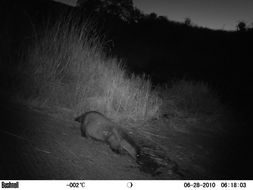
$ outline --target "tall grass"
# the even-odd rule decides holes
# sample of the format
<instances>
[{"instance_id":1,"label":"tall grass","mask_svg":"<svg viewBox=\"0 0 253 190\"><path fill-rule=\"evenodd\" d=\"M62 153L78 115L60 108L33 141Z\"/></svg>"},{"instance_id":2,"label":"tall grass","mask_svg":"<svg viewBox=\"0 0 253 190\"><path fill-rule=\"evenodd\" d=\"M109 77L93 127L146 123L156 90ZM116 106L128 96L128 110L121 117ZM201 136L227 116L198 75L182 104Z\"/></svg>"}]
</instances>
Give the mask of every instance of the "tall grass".
<instances>
[{"instance_id":1,"label":"tall grass","mask_svg":"<svg viewBox=\"0 0 253 190\"><path fill-rule=\"evenodd\" d=\"M24 63L22 66L23 79L22 84L23 84L22 93L26 99L35 99L40 102L52 106L60 106L74 110L76 114L91 110L96 110L106 114L117 120L123 119L144 120L158 116L161 102L157 95L151 88L151 82L144 76L127 75L123 65L119 60L106 56L103 51L104 45L103 41L87 21L81 24L72 17L57 22L50 27L46 27L41 37L37 38L33 44L29 49Z\"/></svg>"},{"instance_id":2,"label":"tall grass","mask_svg":"<svg viewBox=\"0 0 253 190\"><path fill-rule=\"evenodd\" d=\"M183 80L174 81L170 87L167 86L160 89L160 94L162 94L163 104L161 108L163 113L171 113L181 115L191 115L206 114L210 115L219 114L223 111L223 107L218 96L214 90L206 83L200 81L198 82L193 81L189 81L182 79Z\"/></svg>"}]
</instances>

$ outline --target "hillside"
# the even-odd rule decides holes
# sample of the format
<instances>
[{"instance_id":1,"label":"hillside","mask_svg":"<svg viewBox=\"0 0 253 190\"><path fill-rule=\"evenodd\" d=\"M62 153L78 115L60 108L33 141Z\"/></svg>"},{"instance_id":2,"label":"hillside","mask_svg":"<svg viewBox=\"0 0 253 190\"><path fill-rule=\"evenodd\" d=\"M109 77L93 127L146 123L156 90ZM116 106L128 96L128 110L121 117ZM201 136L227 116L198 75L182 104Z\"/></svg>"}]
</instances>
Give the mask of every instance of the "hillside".
<instances>
[{"instance_id":1,"label":"hillside","mask_svg":"<svg viewBox=\"0 0 253 190\"><path fill-rule=\"evenodd\" d=\"M10 1L0 1L1 25L0 38L0 96L3 103L1 114L4 125L0 127L1 150L6 153L0 160L0 178L43 179L65 179L70 178L83 179L183 179L175 173L167 174L166 165L171 160L177 164L185 179L248 179L253 176L250 151L252 129L251 121L253 100L251 57L253 34L252 28L239 31L212 30L187 23L179 23L155 14L144 15L137 11L134 16L127 17L121 11L109 12L116 9L90 10L84 7L73 7L47 0L35 1L30 0L20 1L16 0ZM78 124L73 121L75 117L85 112L94 110L100 112L121 126L139 146L147 151L148 158L158 163L157 168L165 167L161 175L156 176L143 172L136 163L127 156L114 154L105 144L81 137Z\"/></svg>"}]
</instances>

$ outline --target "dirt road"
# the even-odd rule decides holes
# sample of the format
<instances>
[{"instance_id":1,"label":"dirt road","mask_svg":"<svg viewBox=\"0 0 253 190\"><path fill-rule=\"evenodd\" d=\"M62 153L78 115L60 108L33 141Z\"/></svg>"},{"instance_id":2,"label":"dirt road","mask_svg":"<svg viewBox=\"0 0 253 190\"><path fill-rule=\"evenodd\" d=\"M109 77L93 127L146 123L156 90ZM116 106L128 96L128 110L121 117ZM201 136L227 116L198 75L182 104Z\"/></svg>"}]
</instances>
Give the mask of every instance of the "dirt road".
<instances>
[{"instance_id":1,"label":"dirt road","mask_svg":"<svg viewBox=\"0 0 253 190\"><path fill-rule=\"evenodd\" d=\"M35 110L30 109L20 105L8 104L2 111L2 121L0 131L0 146L1 150L0 163L0 179L151 179L150 175L140 172L136 166L135 162L130 157L114 154L107 145L97 142L81 138L78 123L64 120L56 119L48 115Z\"/></svg>"},{"instance_id":2,"label":"dirt road","mask_svg":"<svg viewBox=\"0 0 253 190\"><path fill-rule=\"evenodd\" d=\"M112 152L108 146L102 143L80 137L79 124L68 118L63 119L56 118L49 114L40 110L33 109L20 105L6 102L2 106L1 115L0 140L0 179L105 179L161 179L158 177L153 177L149 174L141 172L138 168L136 163L129 157L125 155L118 155ZM243 136L239 136L242 134L235 134L226 138L199 132L193 133L183 133L172 130L170 135L164 144L167 148L169 154L188 175L186 179L249 179L252 177L251 170L252 166L250 152L250 134ZM163 179L177 179L173 175Z\"/></svg>"}]
</instances>

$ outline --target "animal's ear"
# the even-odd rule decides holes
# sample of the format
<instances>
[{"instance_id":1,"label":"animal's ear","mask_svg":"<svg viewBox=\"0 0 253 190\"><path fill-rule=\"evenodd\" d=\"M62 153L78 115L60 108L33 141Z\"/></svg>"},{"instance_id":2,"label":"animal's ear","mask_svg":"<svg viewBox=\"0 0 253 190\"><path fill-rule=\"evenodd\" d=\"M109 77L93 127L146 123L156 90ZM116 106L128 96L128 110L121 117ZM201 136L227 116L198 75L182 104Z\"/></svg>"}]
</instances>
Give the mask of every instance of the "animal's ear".
<instances>
[{"instance_id":1,"label":"animal's ear","mask_svg":"<svg viewBox=\"0 0 253 190\"><path fill-rule=\"evenodd\" d=\"M83 114L75 118L75 122L76 121L81 123L83 120L84 116Z\"/></svg>"}]
</instances>

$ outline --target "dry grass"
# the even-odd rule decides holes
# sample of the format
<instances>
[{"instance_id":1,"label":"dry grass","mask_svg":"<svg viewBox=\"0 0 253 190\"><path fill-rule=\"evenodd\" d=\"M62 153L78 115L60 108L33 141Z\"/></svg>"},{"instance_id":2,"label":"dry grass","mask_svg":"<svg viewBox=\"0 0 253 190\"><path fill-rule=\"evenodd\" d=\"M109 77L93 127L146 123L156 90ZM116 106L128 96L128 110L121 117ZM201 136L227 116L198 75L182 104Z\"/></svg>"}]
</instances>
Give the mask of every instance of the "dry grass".
<instances>
[{"instance_id":1,"label":"dry grass","mask_svg":"<svg viewBox=\"0 0 253 190\"><path fill-rule=\"evenodd\" d=\"M218 114L222 112L222 105L217 94L210 88L208 84L201 82L188 81L184 80L175 81L170 87L165 86L159 90L162 95L163 103L163 113L173 113L179 115L194 115L205 114L209 115Z\"/></svg>"},{"instance_id":2,"label":"dry grass","mask_svg":"<svg viewBox=\"0 0 253 190\"><path fill-rule=\"evenodd\" d=\"M69 17L66 19L58 22L50 27L45 28L40 38L36 39L34 43L29 49L24 63L22 66L22 79L24 79L22 83L23 87L20 93L28 100L34 99L47 105L54 106L59 106L72 109L77 114L91 110L96 110L106 114L116 120L126 119L137 120L146 120L158 116L161 102L156 93L151 88L151 82L144 76L134 76L136 75L127 76L124 67L120 60L105 56L103 50L104 44L100 37L91 26L88 21L81 24L74 18Z\"/></svg>"}]
</instances>

